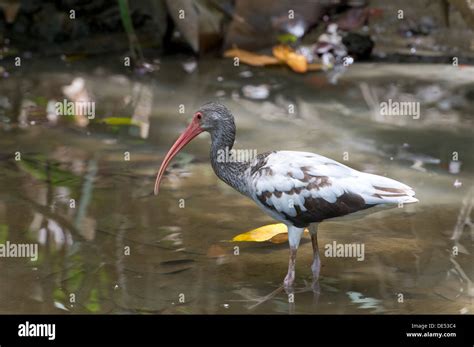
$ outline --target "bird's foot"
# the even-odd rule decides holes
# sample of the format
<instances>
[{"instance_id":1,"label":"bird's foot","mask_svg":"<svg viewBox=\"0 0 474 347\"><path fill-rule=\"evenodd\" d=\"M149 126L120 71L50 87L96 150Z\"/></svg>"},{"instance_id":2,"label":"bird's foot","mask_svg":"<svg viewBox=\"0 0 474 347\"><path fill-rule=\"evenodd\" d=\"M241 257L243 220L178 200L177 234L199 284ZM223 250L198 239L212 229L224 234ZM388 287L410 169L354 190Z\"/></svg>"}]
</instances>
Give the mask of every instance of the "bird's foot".
<instances>
[{"instance_id":1,"label":"bird's foot","mask_svg":"<svg viewBox=\"0 0 474 347\"><path fill-rule=\"evenodd\" d=\"M269 294L265 296L261 297L258 297L252 300L256 302L255 304L248 307L249 310L251 310L264 303L270 300L278 294L284 289L282 285L275 290Z\"/></svg>"},{"instance_id":2,"label":"bird's foot","mask_svg":"<svg viewBox=\"0 0 474 347\"><path fill-rule=\"evenodd\" d=\"M312 287L315 288L319 288L319 277L320 271L319 267L314 268L314 265L312 268L312 276L313 274L312 281Z\"/></svg>"},{"instance_id":3,"label":"bird's foot","mask_svg":"<svg viewBox=\"0 0 474 347\"><path fill-rule=\"evenodd\" d=\"M295 274L294 272L292 273L288 273L285 278L283 284L283 285L285 289L289 289L293 288L295 280Z\"/></svg>"},{"instance_id":4,"label":"bird's foot","mask_svg":"<svg viewBox=\"0 0 474 347\"><path fill-rule=\"evenodd\" d=\"M318 296L321 292L319 281L319 278L313 278L312 285L311 283L311 288L314 294L318 294Z\"/></svg>"},{"instance_id":5,"label":"bird's foot","mask_svg":"<svg viewBox=\"0 0 474 347\"><path fill-rule=\"evenodd\" d=\"M311 267L313 277L311 286L315 294L319 294L320 292L319 279L320 273L320 269L321 265L320 264L319 257L315 257Z\"/></svg>"}]
</instances>

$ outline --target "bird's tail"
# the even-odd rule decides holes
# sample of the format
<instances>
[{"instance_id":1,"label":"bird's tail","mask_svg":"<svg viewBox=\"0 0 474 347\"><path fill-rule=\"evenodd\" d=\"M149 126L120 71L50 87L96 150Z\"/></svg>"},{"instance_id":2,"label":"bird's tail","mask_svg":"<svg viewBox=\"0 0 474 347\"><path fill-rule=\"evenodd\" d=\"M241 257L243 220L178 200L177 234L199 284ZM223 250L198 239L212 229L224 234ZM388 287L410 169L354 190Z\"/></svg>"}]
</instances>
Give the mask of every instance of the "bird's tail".
<instances>
[{"instance_id":1,"label":"bird's tail","mask_svg":"<svg viewBox=\"0 0 474 347\"><path fill-rule=\"evenodd\" d=\"M364 178L370 182L371 187L370 192L366 192L364 195L365 200L370 204L403 204L416 203L420 200L414 197L415 191L410 187L398 181L386 177L365 173L364 174Z\"/></svg>"}]
</instances>

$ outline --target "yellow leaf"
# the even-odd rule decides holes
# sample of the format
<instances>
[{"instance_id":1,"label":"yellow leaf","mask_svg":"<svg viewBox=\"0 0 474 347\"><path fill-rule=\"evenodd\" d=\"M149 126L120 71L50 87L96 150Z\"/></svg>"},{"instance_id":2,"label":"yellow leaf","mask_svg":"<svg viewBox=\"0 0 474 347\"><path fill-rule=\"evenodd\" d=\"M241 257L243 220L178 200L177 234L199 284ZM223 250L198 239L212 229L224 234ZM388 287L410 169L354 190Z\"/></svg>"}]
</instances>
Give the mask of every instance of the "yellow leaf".
<instances>
[{"instance_id":1,"label":"yellow leaf","mask_svg":"<svg viewBox=\"0 0 474 347\"><path fill-rule=\"evenodd\" d=\"M282 223L273 224L264 226L238 235L233 238L232 241L238 241L236 242L245 241L261 242L270 240L273 237L278 234L287 233L287 226Z\"/></svg>"},{"instance_id":2,"label":"yellow leaf","mask_svg":"<svg viewBox=\"0 0 474 347\"><path fill-rule=\"evenodd\" d=\"M306 58L302 55L291 52L288 55L287 63L293 71L300 73L305 73L308 69L307 62Z\"/></svg>"},{"instance_id":3,"label":"yellow leaf","mask_svg":"<svg viewBox=\"0 0 474 347\"><path fill-rule=\"evenodd\" d=\"M288 233L287 226L282 223L277 223L264 226L238 235L233 238L232 241L237 242L262 242L269 241L277 244L285 242L289 239L287 233ZM309 233L307 229L305 229L305 233Z\"/></svg>"},{"instance_id":4,"label":"yellow leaf","mask_svg":"<svg viewBox=\"0 0 474 347\"><path fill-rule=\"evenodd\" d=\"M133 119L124 117L106 117L108 118L104 118L100 121L102 122L109 125L137 125L135 121Z\"/></svg>"},{"instance_id":5,"label":"yellow leaf","mask_svg":"<svg viewBox=\"0 0 474 347\"><path fill-rule=\"evenodd\" d=\"M291 50L288 46L284 45L277 45L279 46L274 46L272 50L273 55L278 59L282 61L286 61L288 53L292 51Z\"/></svg>"},{"instance_id":6,"label":"yellow leaf","mask_svg":"<svg viewBox=\"0 0 474 347\"><path fill-rule=\"evenodd\" d=\"M281 61L286 63L292 70L299 73L305 73L308 69L308 64L306 59L303 55L295 53L293 49L286 45L279 45L274 47L272 51L274 56Z\"/></svg>"},{"instance_id":7,"label":"yellow leaf","mask_svg":"<svg viewBox=\"0 0 474 347\"><path fill-rule=\"evenodd\" d=\"M252 52L236 48L228 50L224 52L224 57L233 58L239 58L239 61L249 65L256 66L263 66L267 65L282 64L279 60L274 57L270 56L257 54Z\"/></svg>"}]
</instances>

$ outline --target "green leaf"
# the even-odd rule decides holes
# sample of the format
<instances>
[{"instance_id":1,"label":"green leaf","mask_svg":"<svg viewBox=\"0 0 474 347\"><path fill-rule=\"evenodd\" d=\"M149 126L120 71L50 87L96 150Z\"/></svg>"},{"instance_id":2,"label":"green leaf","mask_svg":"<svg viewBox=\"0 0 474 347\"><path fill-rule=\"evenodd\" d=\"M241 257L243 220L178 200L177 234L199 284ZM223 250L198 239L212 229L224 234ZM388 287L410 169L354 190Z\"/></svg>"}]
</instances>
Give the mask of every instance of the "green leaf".
<instances>
[{"instance_id":1,"label":"green leaf","mask_svg":"<svg viewBox=\"0 0 474 347\"><path fill-rule=\"evenodd\" d=\"M8 238L8 233L9 229L8 225L4 224L0 224L0 243L4 244Z\"/></svg>"},{"instance_id":2,"label":"green leaf","mask_svg":"<svg viewBox=\"0 0 474 347\"><path fill-rule=\"evenodd\" d=\"M279 36L277 38L279 42L283 44L294 43L297 41L297 37L292 34L288 33L284 33L286 34L277 35Z\"/></svg>"},{"instance_id":3,"label":"green leaf","mask_svg":"<svg viewBox=\"0 0 474 347\"><path fill-rule=\"evenodd\" d=\"M108 117L101 120L101 122L102 122L109 125L129 125L127 126L134 125L138 125L138 122L137 122L130 118L122 117Z\"/></svg>"}]
</instances>

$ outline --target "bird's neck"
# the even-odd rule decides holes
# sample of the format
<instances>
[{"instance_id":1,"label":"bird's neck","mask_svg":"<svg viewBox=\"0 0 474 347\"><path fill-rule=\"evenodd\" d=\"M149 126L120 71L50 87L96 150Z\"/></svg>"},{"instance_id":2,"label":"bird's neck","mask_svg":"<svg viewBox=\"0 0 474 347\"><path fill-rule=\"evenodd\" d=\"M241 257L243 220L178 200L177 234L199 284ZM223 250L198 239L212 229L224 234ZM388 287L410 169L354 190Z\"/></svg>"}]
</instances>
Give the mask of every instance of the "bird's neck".
<instances>
[{"instance_id":1,"label":"bird's neck","mask_svg":"<svg viewBox=\"0 0 474 347\"><path fill-rule=\"evenodd\" d=\"M235 140L235 125L226 129L228 131L221 130L217 130L211 134L211 138L212 142L211 146L210 157L213 169L217 176L223 181L244 195L248 194L247 182L244 174L250 163L248 162L236 161L235 155L233 156L231 151Z\"/></svg>"}]
</instances>

